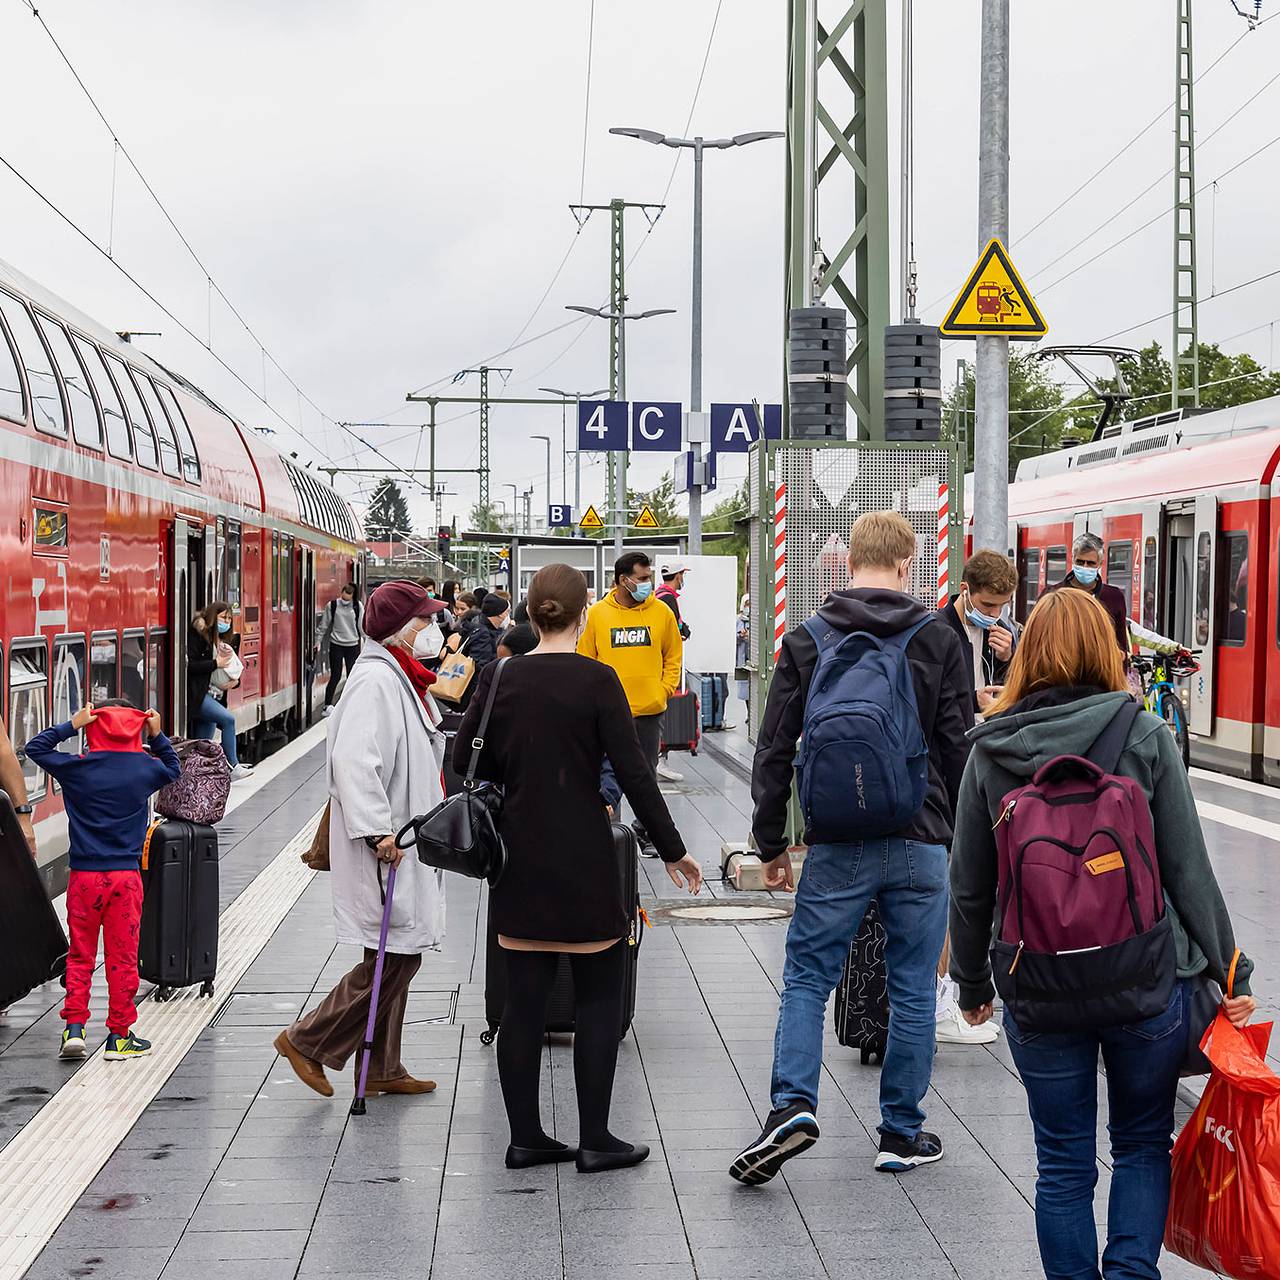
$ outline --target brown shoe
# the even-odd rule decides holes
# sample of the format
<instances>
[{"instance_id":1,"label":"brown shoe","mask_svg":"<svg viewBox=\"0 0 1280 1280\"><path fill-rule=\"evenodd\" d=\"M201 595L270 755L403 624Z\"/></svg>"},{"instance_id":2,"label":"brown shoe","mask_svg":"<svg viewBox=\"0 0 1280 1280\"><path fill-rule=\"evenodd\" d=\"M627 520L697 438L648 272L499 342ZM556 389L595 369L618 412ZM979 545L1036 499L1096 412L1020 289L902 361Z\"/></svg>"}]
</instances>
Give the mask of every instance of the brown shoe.
<instances>
[{"instance_id":1,"label":"brown shoe","mask_svg":"<svg viewBox=\"0 0 1280 1280\"><path fill-rule=\"evenodd\" d=\"M399 1093L397 1094L425 1094L433 1092L437 1086L435 1081L417 1079L409 1075L384 1081L368 1081L366 1088L366 1095Z\"/></svg>"},{"instance_id":2,"label":"brown shoe","mask_svg":"<svg viewBox=\"0 0 1280 1280\"><path fill-rule=\"evenodd\" d=\"M299 1052L291 1043L285 1031L281 1031L274 1040L273 1045L277 1052L288 1061L295 1073L303 1083L324 1097L332 1097L334 1093L333 1087L326 1077L322 1065Z\"/></svg>"}]
</instances>

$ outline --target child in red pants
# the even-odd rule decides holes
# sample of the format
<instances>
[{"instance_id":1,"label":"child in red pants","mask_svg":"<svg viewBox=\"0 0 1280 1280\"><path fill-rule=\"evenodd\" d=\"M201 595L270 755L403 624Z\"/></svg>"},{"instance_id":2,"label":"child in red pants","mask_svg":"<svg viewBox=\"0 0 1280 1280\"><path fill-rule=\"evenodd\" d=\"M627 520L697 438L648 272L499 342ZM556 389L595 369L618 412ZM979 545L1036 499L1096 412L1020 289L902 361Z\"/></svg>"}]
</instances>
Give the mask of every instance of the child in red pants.
<instances>
[{"instance_id":1,"label":"child in red pants","mask_svg":"<svg viewBox=\"0 0 1280 1280\"><path fill-rule=\"evenodd\" d=\"M179 762L154 710L145 713L118 699L81 709L72 720L51 727L27 742L26 755L60 783L68 818L71 866L67 896L69 947L60 1057L79 1058L86 1053L85 1026L89 1019L89 998L101 930L109 998L105 1058L119 1060L143 1056L151 1044L133 1034L138 986L138 945L143 893L140 870L150 795L180 774ZM59 749L59 744L75 737L84 729L87 751L73 755ZM150 751L143 747L141 737L144 726L150 739Z\"/></svg>"}]
</instances>

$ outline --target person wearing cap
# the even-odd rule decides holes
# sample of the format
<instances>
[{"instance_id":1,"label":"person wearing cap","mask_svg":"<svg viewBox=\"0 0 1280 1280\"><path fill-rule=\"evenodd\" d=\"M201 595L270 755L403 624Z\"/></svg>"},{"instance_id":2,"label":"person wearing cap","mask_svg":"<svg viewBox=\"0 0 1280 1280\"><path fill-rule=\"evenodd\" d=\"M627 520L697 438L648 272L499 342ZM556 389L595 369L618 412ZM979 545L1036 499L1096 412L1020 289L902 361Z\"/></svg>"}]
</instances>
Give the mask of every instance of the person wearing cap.
<instances>
[{"instance_id":1,"label":"person wearing cap","mask_svg":"<svg viewBox=\"0 0 1280 1280\"><path fill-rule=\"evenodd\" d=\"M481 606L481 616L463 651L474 660L477 672L497 657L497 645L509 618L511 608L510 601L495 593L488 593Z\"/></svg>"},{"instance_id":2,"label":"person wearing cap","mask_svg":"<svg viewBox=\"0 0 1280 1280\"><path fill-rule=\"evenodd\" d=\"M681 639L688 640L691 634L690 629L684 621L680 610L679 595L683 589L685 576L689 567L681 563L669 563L659 566L663 584L655 591L656 596L670 608L675 616Z\"/></svg>"},{"instance_id":3,"label":"person wearing cap","mask_svg":"<svg viewBox=\"0 0 1280 1280\"><path fill-rule=\"evenodd\" d=\"M384 905L385 873L390 865L398 868L368 1077L367 1094L423 1094L435 1090L434 1082L411 1077L400 1058L402 1028L410 983L420 967L423 952L442 942L445 920L443 873L402 854L394 837L414 816L429 813L444 800L441 775L446 739L440 729L441 715L428 691L435 678L426 665L439 654L443 636L434 616L446 607L414 582L385 582L367 599L362 626L368 639L347 680L347 692L327 721L330 878L338 943L363 947L363 957L314 1010L277 1035L274 1046L306 1085L326 1097L335 1092L323 1068L342 1069L354 1054L357 1072L368 1015Z\"/></svg>"},{"instance_id":4,"label":"person wearing cap","mask_svg":"<svg viewBox=\"0 0 1280 1280\"><path fill-rule=\"evenodd\" d=\"M86 1052L85 1028L90 1016L90 993L101 931L108 993L106 1059L123 1060L147 1055L152 1045L133 1033L139 984L138 945L143 896L140 868L148 821L148 803L152 794L179 776L181 766L154 710L143 712L121 699L84 706L72 719L44 730L25 744L27 756L60 785L67 814L70 868L66 904L69 945L60 1057L83 1058ZM59 748L84 732L86 751L74 755ZM142 743L144 729L150 741L149 751Z\"/></svg>"}]
</instances>

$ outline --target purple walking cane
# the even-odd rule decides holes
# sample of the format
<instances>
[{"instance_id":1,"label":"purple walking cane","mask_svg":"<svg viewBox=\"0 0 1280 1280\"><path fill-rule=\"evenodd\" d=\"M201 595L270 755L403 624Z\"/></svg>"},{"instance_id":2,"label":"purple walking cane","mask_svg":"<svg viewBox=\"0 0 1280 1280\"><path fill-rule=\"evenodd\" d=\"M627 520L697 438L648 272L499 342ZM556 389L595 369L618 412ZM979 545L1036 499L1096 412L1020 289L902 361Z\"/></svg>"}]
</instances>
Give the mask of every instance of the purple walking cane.
<instances>
[{"instance_id":1,"label":"purple walking cane","mask_svg":"<svg viewBox=\"0 0 1280 1280\"><path fill-rule=\"evenodd\" d=\"M381 925L379 942L371 990L370 1007L363 1047L363 1053L355 1096L350 1108L350 1115L366 1115L365 1094L372 1050L379 998L384 966L389 926L397 868L392 864L387 877L384 908Z\"/></svg>"}]
</instances>

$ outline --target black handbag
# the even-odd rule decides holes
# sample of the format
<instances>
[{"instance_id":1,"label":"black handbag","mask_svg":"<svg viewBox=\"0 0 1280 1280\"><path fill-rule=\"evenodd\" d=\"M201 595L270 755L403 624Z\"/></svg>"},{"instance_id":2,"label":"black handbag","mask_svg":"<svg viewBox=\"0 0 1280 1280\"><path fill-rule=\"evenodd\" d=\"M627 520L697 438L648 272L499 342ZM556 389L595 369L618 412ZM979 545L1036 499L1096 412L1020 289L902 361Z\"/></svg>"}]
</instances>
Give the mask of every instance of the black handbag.
<instances>
[{"instance_id":1,"label":"black handbag","mask_svg":"<svg viewBox=\"0 0 1280 1280\"><path fill-rule=\"evenodd\" d=\"M1186 1008L1187 1041L1179 1076L1186 1078L1209 1074L1212 1067L1200 1046L1205 1033L1218 1014L1223 997L1222 988L1203 971L1192 980ZM1228 972L1228 993L1233 989L1235 973L1241 953L1237 947Z\"/></svg>"},{"instance_id":2,"label":"black handbag","mask_svg":"<svg viewBox=\"0 0 1280 1280\"><path fill-rule=\"evenodd\" d=\"M418 860L428 866L497 884L506 867L507 853L504 842L497 828L504 797L502 788L495 784L476 780L475 775L504 665L509 659L498 660L476 735L472 740L470 758L460 792L448 798L428 814L413 819L395 835L397 848L406 849L416 843Z\"/></svg>"}]
</instances>

